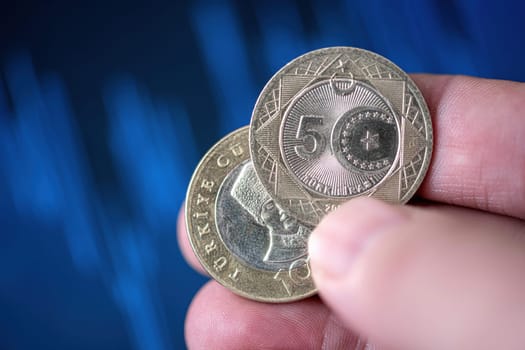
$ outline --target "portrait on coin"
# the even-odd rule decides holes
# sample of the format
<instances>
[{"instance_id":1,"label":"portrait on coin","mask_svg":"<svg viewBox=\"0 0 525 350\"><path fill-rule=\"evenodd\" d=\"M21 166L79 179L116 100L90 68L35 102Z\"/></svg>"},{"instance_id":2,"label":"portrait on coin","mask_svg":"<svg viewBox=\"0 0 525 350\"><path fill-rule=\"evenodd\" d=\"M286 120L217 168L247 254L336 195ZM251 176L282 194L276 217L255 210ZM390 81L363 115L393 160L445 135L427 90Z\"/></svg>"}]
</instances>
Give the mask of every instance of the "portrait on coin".
<instances>
[{"instance_id":1,"label":"portrait on coin","mask_svg":"<svg viewBox=\"0 0 525 350\"><path fill-rule=\"evenodd\" d=\"M227 247L239 258L250 265L263 269L276 270L289 266L291 262L307 255L307 240L311 230L299 222L279 207L271 198L258 179L251 162L245 162L229 174L222 185L218 195L217 216L218 231Z\"/></svg>"}]
</instances>

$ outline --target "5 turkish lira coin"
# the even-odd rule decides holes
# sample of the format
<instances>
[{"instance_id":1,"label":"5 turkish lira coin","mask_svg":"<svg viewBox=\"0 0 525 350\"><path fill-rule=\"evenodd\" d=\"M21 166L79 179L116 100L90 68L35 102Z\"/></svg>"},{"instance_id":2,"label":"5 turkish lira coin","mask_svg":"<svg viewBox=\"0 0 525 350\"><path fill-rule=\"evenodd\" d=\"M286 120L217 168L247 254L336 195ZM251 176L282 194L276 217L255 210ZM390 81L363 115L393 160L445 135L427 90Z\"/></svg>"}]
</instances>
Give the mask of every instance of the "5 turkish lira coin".
<instances>
[{"instance_id":1,"label":"5 turkish lira coin","mask_svg":"<svg viewBox=\"0 0 525 350\"><path fill-rule=\"evenodd\" d=\"M428 108L420 91L409 76L386 58L366 50L349 47L332 47L309 52L291 61L273 76L260 94L253 111L250 128L250 152L255 170L263 185L275 202L304 224L316 225L323 216L345 201L358 196L369 196L393 203L405 203L413 196L426 174L432 153L432 126Z\"/></svg>"},{"instance_id":2,"label":"5 turkish lira coin","mask_svg":"<svg viewBox=\"0 0 525 350\"><path fill-rule=\"evenodd\" d=\"M202 266L217 281L235 293L251 299L267 302L286 302L300 299L315 294L316 290L311 276L307 248L307 239L312 229L299 222L276 204L257 177L250 157L248 136L250 128L244 127L229 134L212 147L197 166L190 183L187 194L185 212L187 229L191 245Z\"/></svg>"}]
</instances>

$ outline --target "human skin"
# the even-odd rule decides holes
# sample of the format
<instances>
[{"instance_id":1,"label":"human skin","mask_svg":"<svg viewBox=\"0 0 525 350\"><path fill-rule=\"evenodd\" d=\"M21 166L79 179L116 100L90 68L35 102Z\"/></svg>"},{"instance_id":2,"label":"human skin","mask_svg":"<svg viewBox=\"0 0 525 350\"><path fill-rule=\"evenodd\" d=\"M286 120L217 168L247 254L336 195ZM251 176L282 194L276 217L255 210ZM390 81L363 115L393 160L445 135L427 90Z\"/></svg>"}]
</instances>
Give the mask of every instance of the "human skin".
<instances>
[{"instance_id":1,"label":"human skin","mask_svg":"<svg viewBox=\"0 0 525 350\"><path fill-rule=\"evenodd\" d=\"M353 199L324 218L311 235L309 245L313 278L319 290L319 296L288 304L264 304L236 296L214 281L208 282L195 296L187 314L185 334L189 349L325 349L352 348L358 334L381 349L523 349L525 342L525 84L460 76L412 75L429 105L434 127L434 152L428 173L419 190L414 203L403 206L390 205L368 198ZM183 216L179 215L178 231L180 247L190 265L204 273L189 246Z\"/></svg>"}]
</instances>

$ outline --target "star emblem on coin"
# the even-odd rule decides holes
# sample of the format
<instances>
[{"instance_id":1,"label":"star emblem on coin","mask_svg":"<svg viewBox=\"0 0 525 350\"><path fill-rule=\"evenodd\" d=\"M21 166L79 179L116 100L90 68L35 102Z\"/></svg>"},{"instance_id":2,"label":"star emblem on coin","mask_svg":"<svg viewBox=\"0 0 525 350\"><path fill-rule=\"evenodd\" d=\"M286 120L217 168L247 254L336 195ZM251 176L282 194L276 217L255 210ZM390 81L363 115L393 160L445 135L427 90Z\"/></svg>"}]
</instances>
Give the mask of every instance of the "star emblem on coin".
<instances>
[{"instance_id":1,"label":"star emblem on coin","mask_svg":"<svg viewBox=\"0 0 525 350\"><path fill-rule=\"evenodd\" d=\"M369 130L366 130L365 136L360 140L361 144L363 144L364 149L367 151L373 150L379 148L379 134Z\"/></svg>"}]
</instances>

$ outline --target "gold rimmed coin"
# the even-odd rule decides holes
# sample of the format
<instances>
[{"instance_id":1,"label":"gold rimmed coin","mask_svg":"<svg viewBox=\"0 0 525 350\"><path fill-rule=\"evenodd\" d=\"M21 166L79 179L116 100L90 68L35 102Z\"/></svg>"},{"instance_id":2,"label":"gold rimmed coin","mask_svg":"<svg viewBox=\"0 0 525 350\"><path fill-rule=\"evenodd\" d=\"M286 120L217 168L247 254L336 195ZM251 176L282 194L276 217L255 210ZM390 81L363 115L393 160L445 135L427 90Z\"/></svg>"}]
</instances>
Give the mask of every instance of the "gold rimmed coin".
<instances>
[{"instance_id":1,"label":"gold rimmed coin","mask_svg":"<svg viewBox=\"0 0 525 350\"><path fill-rule=\"evenodd\" d=\"M276 204L257 177L250 158L248 140L249 127L244 127L228 135L211 148L198 165L191 180L186 199L186 224L191 245L201 264L214 279L235 293L251 299L267 302L287 302L310 296L316 292L311 276L307 248L307 241L311 229L299 222Z\"/></svg>"},{"instance_id":2,"label":"gold rimmed coin","mask_svg":"<svg viewBox=\"0 0 525 350\"><path fill-rule=\"evenodd\" d=\"M275 202L304 224L316 225L325 214L334 210L340 203L358 196L370 196L394 203L405 203L412 197L424 178L431 158L433 137L430 115L425 101L416 85L407 74L387 59L369 51L350 47L333 47L310 52L293 60L273 76L262 91L254 108L250 128L250 151L255 170L263 185Z\"/></svg>"}]
</instances>

